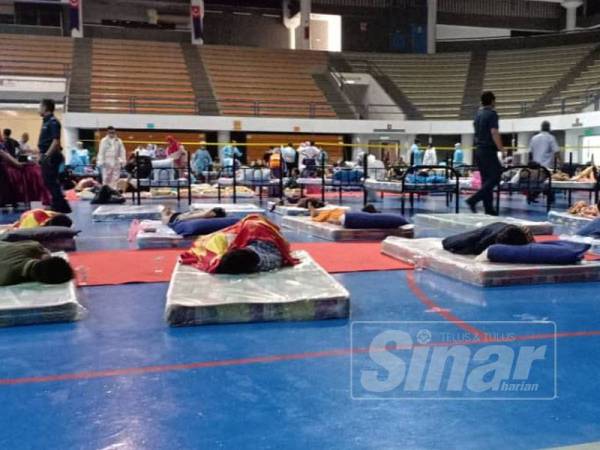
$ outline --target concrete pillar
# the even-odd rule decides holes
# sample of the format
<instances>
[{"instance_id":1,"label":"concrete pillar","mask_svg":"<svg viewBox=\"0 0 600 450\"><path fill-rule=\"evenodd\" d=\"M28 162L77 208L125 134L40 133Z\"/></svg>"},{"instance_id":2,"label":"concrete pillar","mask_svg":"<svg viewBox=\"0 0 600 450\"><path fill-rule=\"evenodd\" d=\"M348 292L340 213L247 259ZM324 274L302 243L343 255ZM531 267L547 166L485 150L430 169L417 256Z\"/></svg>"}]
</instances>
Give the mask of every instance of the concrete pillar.
<instances>
[{"instance_id":1,"label":"concrete pillar","mask_svg":"<svg viewBox=\"0 0 600 450\"><path fill-rule=\"evenodd\" d=\"M290 0L282 0L282 12L283 22L284 26L288 29L289 39L289 49L296 49L296 36L298 28L300 25L300 14L298 13L293 16L290 16Z\"/></svg>"},{"instance_id":2,"label":"concrete pillar","mask_svg":"<svg viewBox=\"0 0 600 450\"><path fill-rule=\"evenodd\" d=\"M432 54L436 53L436 38L437 16L437 0L427 0L427 50L428 54Z\"/></svg>"},{"instance_id":3,"label":"concrete pillar","mask_svg":"<svg viewBox=\"0 0 600 450\"><path fill-rule=\"evenodd\" d=\"M222 162L222 151L223 147L229 143L231 139L231 135L230 131L218 131L218 139L217 139L219 144L218 149L219 160Z\"/></svg>"},{"instance_id":4,"label":"concrete pillar","mask_svg":"<svg viewBox=\"0 0 600 450\"><path fill-rule=\"evenodd\" d=\"M473 164L473 153L474 135L469 133L461 134L461 141L463 152L463 158L464 164L470 165Z\"/></svg>"},{"instance_id":5,"label":"concrete pillar","mask_svg":"<svg viewBox=\"0 0 600 450\"><path fill-rule=\"evenodd\" d=\"M519 132L517 135L517 150L516 154L520 155L520 164L527 164L529 161L529 142L534 133L530 132Z\"/></svg>"},{"instance_id":6,"label":"concrete pillar","mask_svg":"<svg viewBox=\"0 0 600 450\"><path fill-rule=\"evenodd\" d=\"M583 4L583 0L564 0L561 4L566 10L566 19L565 30L568 31L575 30L577 27L577 9Z\"/></svg>"},{"instance_id":7,"label":"concrete pillar","mask_svg":"<svg viewBox=\"0 0 600 450\"><path fill-rule=\"evenodd\" d=\"M63 133L64 137L63 144L64 142L63 148L64 146L63 154L65 158L67 163L70 161L71 149L76 147L76 144L79 138L78 128L70 127L63 127Z\"/></svg>"},{"instance_id":8,"label":"concrete pillar","mask_svg":"<svg viewBox=\"0 0 600 450\"><path fill-rule=\"evenodd\" d=\"M300 26L296 30L296 48L299 49L310 50L310 31L311 9L311 0L300 0Z\"/></svg>"}]
</instances>

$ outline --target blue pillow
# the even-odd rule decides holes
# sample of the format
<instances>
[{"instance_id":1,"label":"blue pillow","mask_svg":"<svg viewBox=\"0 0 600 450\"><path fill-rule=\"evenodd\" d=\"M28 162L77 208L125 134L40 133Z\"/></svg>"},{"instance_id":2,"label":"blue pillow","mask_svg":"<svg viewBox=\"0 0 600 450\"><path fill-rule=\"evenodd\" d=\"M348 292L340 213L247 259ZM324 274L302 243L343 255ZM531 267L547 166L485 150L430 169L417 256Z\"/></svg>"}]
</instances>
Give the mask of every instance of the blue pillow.
<instances>
[{"instance_id":1,"label":"blue pillow","mask_svg":"<svg viewBox=\"0 0 600 450\"><path fill-rule=\"evenodd\" d=\"M581 261L586 252L590 249L590 245L565 241L550 241L552 242L535 243L524 245L513 245L497 244L493 245L488 248L488 259L493 262L523 264L551 264L564 265L575 264Z\"/></svg>"},{"instance_id":2,"label":"blue pillow","mask_svg":"<svg viewBox=\"0 0 600 450\"><path fill-rule=\"evenodd\" d=\"M203 235L217 231L237 223L241 219L233 217L226 217L222 218L203 218L191 220L177 221L170 225L171 229L183 237Z\"/></svg>"},{"instance_id":3,"label":"blue pillow","mask_svg":"<svg viewBox=\"0 0 600 450\"><path fill-rule=\"evenodd\" d=\"M595 238L600 238L600 219L595 219L581 228L576 234L580 236L590 237Z\"/></svg>"},{"instance_id":4,"label":"blue pillow","mask_svg":"<svg viewBox=\"0 0 600 450\"><path fill-rule=\"evenodd\" d=\"M347 212L345 215L344 227L348 229L396 229L409 223L402 215L396 214L370 213L360 212Z\"/></svg>"}]
</instances>

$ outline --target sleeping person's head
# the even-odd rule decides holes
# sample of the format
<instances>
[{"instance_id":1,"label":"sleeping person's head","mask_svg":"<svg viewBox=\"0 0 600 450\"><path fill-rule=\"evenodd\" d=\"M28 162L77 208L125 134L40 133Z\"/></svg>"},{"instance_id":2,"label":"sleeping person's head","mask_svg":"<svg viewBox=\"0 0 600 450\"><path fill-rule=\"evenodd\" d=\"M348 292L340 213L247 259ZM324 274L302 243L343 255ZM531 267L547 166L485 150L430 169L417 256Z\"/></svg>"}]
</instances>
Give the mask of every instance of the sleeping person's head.
<instances>
[{"instance_id":1,"label":"sleeping person's head","mask_svg":"<svg viewBox=\"0 0 600 450\"><path fill-rule=\"evenodd\" d=\"M525 245L534 242L534 238L531 232L528 228L514 225L507 225L498 235L496 239L496 244L517 245Z\"/></svg>"},{"instance_id":2,"label":"sleeping person's head","mask_svg":"<svg viewBox=\"0 0 600 450\"><path fill-rule=\"evenodd\" d=\"M213 217L218 218L223 218L227 216L227 214L225 210L221 207L216 207L211 210L213 214Z\"/></svg>"},{"instance_id":3,"label":"sleeping person's head","mask_svg":"<svg viewBox=\"0 0 600 450\"><path fill-rule=\"evenodd\" d=\"M216 273L223 274L241 274L254 273L258 271L258 266L260 261L257 253L249 249L235 249L237 250L232 250L224 254L216 270Z\"/></svg>"},{"instance_id":4,"label":"sleeping person's head","mask_svg":"<svg viewBox=\"0 0 600 450\"><path fill-rule=\"evenodd\" d=\"M31 278L35 281L46 284L61 284L73 279L74 275L73 269L65 259L58 257L50 257L35 262L30 270Z\"/></svg>"},{"instance_id":5,"label":"sleeping person's head","mask_svg":"<svg viewBox=\"0 0 600 450\"><path fill-rule=\"evenodd\" d=\"M71 227L72 225L72 221L67 215L63 214L60 214L55 216L48 220L45 224L45 226Z\"/></svg>"}]
</instances>

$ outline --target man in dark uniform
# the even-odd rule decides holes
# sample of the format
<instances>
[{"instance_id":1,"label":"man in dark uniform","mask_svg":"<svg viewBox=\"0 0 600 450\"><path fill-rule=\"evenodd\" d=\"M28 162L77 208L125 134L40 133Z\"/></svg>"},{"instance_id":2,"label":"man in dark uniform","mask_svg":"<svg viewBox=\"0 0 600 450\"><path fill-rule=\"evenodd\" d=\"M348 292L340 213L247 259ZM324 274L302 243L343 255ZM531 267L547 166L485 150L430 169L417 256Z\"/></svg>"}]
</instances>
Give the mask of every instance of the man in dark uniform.
<instances>
[{"instance_id":1,"label":"man in dark uniform","mask_svg":"<svg viewBox=\"0 0 600 450\"><path fill-rule=\"evenodd\" d=\"M482 182L481 187L476 193L466 200L472 212L476 212L476 206L479 201L483 201L485 214L492 215L498 215L493 206L493 192L496 185L500 182L502 170L502 166L498 158L498 151L504 153L504 151L498 125L499 120L498 115L494 108L495 106L495 96L492 91L487 91L482 94L481 99L482 107L478 112L474 121L475 139L475 143L476 147L474 157L474 161L480 172Z\"/></svg>"},{"instance_id":2,"label":"man in dark uniform","mask_svg":"<svg viewBox=\"0 0 600 450\"><path fill-rule=\"evenodd\" d=\"M64 160L60 143L61 131L61 125L54 115L55 104L53 100L49 99L41 100L39 113L43 121L38 143L43 180L52 197L52 202L49 208L54 211L67 214L71 212L71 209L63 194L59 179L59 169Z\"/></svg>"}]
</instances>

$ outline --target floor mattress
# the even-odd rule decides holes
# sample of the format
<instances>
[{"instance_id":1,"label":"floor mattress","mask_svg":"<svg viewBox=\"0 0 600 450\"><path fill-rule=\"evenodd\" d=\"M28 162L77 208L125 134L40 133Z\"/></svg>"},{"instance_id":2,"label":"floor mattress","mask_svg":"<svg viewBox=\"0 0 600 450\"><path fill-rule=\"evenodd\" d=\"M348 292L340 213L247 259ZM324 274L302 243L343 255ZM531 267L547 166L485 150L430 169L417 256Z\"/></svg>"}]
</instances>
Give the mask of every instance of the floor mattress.
<instances>
[{"instance_id":1,"label":"floor mattress","mask_svg":"<svg viewBox=\"0 0 600 450\"><path fill-rule=\"evenodd\" d=\"M312 221L310 217L292 216L284 216L282 219L282 226L300 232L305 232L315 237L331 241L373 241L382 240L389 236L400 236L410 238L414 236L414 225L409 225L394 229L347 229L339 225Z\"/></svg>"},{"instance_id":2,"label":"floor mattress","mask_svg":"<svg viewBox=\"0 0 600 450\"><path fill-rule=\"evenodd\" d=\"M276 214L284 216L309 216L310 212L307 208L303 208L291 205L282 206L275 203L277 202L269 201L268 204L268 210L273 212ZM322 208L317 209L317 211L321 211L335 209L341 209L348 210L351 208L337 205L327 205Z\"/></svg>"},{"instance_id":3,"label":"floor mattress","mask_svg":"<svg viewBox=\"0 0 600 450\"><path fill-rule=\"evenodd\" d=\"M348 291L311 258L307 252L299 251L294 254L301 260L300 264L277 271L246 275L212 275L188 266L177 264L173 273L167 295L165 318L170 325L177 326L253 322L313 320L344 318L349 317L350 303Z\"/></svg>"},{"instance_id":4,"label":"floor mattress","mask_svg":"<svg viewBox=\"0 0 600 450\"><path fill-rule=\"evenodd\" d=\"M456 214L416 214L413 219L414 223L420 229L431 228L438 229L444 234L439 237L449 235L455 233L459 233L482 227L497 222L501 222L528 227L534 235L551 235L553 232L553 225L549 222L536 222L510 217L497 217L480 214L462 213Z\"/></svg>"},{"instance_id":5,"label":"floor mattress","mask_svg":"<svg viewBox=\"0 0 600 450\"><path fill-rule=\"evenodd\" d=\"M170 227L164 224L159 220L142 220L137 227L137 231L135 236L136 244L139 249L177 248L190 248L197 237L183 237L174 232Z\"/></svg>"},{"instance_id":6,"label":"floor mattress","mask_svg":"<svg viewBox=\"0 0 600 450\"><path fill-rule=\"evenodd\" d=\"M32 282L9 286L0 287L0 326L10 326L39 324L55 322L68 322L78 320L81 316L83 309L77 300L75 281L57 285L46 285ZM64 253L55 254L67 258Z\"/></svg>"},{"instance_id":7,"label":"floor mattress","mask_svg":"<svg viewBox=\"0 0 600 450\"><path fill-rule=\"evenodd\" d=\"M101 205L93 211L92 216L93 221L107 221L130 220L136 219L141 220L160 220L164 205Z\"/></svg>"},{"instance_id":8,"label":"floor mattress","mask_svg":"<svg viewBox=\"0 0 600 450\"><path fill-rule=\"evenodd\" d=\"M257 206L258 205L251 204L235 203L237 204L229 203L193 203L190 208L191 210L196 211L203 210L207 210L219 207L224 209L229 217L237 217L242 218L250 214L264 214L266 210Z\"/></svg>"},{"instance_id":9,"label":"floor mattress","mask_svg":"<svg viewBox=\"0 0 600 450\"><path fill-rule=\"evenodd\" d=\"M600 281L600 261L584 261L580 264L564 266L556 265L541 265L509 264L485 262L477 262L473 256L456 255L444 250L441 243L442 239L436 238L415 239L411 240L389 236L382 244L382 252L387 255L414 264L418 267L428 269L432 271L473 285L485 287L530 284L539 284L569 282Z\"/></svg>"}]
</instances>

